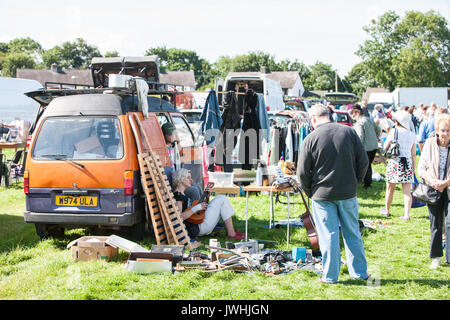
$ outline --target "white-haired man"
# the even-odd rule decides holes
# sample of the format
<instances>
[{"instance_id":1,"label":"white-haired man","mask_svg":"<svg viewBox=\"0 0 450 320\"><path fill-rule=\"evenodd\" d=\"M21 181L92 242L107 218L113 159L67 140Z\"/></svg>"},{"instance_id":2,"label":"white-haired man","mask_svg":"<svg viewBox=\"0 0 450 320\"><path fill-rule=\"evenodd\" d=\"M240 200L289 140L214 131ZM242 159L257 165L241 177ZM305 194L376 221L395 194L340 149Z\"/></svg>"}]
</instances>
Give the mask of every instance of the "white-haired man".
<instances>
[{"instance_id":1,"label":"white-haired man","mask_svg":"<svg viewBox=\"0 0 450 320\"><path fill-rule=\"evenodd\" d=\"M327 283L337 283L340 270L341 263L340 248L340 229L344 239L349 273L352 278L365 280L369 278L362 238L359 230L357 190L358 183L362 181L368 167L369 161L364 147L356 132L353 128L336 123L330 122L327 108L322 105L315 105L308 111L314 130L304 140L299 156L297 173L301 185L307 196L312 199L313 217L315 224L323 260L323 274L320 282Z\"/></svg>"}]
</instances>

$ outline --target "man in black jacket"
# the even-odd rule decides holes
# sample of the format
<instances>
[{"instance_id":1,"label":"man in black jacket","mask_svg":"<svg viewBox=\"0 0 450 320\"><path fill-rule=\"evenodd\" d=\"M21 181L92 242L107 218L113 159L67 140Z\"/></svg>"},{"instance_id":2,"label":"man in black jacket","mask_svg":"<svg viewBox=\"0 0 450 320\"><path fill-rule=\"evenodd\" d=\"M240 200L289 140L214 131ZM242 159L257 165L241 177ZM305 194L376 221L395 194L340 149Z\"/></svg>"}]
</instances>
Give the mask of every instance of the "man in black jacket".
<instances>
[{"instance_id":1,"label":"man in black jacket","mask_svg":"<svg viewBox=\"0 0 450 320\"><path fill-rule=\"evenodd\" d=\"M314 131L305 138L299 156L297 171L300 183L307 196L312 199L313 216L319 241L320 249L322 254L323 272L321 279L322 283L334 283L338 281L341 263L340 246L340 228L343 235L349 273L352 278L368 280L367 266L362 239L359 229L358 214L357 186L364 176L368 166L368 158L361 141L354 129L343 125L331 122L327 108L322 105L315 105L308 111Z\"/></svg>"}]
</instances>

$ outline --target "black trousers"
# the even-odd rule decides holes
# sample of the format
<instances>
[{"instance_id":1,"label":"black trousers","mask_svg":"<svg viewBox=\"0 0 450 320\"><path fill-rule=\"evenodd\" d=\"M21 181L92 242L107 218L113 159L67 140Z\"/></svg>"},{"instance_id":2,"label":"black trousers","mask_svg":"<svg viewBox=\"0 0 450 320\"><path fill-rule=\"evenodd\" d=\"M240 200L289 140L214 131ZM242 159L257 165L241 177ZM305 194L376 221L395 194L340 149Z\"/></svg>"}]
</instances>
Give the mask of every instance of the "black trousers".
<instances>
[{"instance_id":1,"label":"black trousers","mask_svg":"<svg viewBox=\"0 0 450 320\"><path fill-rule=\"evenodd\" d=\"M445 223L446 247L446 262L450 264L450 215L448 214L450 203L448 198L447 191L444 191L439 202L435 205L427 205L429 214L430 222L431 239L430 248L430 258L443 257L442 239L443 227Z\"/></svg>"},{"instance_id":2,"label":"black trousers","mask_svg":"<svg viewBox=\"0 0 450 320\"><path fill-rule=\"evenodd\" d=\"M366 187L370 187L372 182L372 168L371 166L376 154L377 149L376 151L376 149L372 151L366 151L369 160L369 164L365 175L363 180L364 182L364 186Z\"/></svg>"}]
</instances>

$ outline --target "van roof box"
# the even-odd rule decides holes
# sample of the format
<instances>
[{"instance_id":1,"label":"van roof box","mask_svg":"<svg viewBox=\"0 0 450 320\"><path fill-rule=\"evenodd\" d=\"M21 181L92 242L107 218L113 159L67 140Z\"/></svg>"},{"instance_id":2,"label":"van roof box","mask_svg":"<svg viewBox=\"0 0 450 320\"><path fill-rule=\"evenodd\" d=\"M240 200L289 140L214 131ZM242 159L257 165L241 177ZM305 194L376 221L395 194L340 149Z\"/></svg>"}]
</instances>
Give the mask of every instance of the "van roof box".
<instances>
[{"instance_id":1,"label":"van roof box","mask_svg":"<svg viewBox=\"0 0 450 320\"><path fill-rule=\"evenodd\" d=\"M160 78L159 63L159 58L156 54L151 56L137 57L94 57L91 62L91 69L94 87L101 87L105 88L108 87L108 78L109 74L117 74L130 75L134 77L143 77L147 82L158 83Z\"/></svg>"}]
</instances>

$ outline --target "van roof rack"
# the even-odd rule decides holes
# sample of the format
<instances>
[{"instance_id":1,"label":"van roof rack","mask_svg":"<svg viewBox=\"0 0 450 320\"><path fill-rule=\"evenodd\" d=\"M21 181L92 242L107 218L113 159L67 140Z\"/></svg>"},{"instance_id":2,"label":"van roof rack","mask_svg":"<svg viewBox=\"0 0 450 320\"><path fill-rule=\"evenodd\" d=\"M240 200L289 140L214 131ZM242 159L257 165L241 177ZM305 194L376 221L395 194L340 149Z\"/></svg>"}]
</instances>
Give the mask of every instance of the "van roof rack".
<instances>
[{"instance_id":1,"label":"van roof rack","mask_svg":"<svg viewBox=\"0 0 450 320\"><path fill-rule=\"evenodd\" d=\"M136 95L136 89L130 88L125 88L95 87L82 84L76 84L53 82L45 82L44 88L25 93L25 95L36 101L42 105L48 105L53 98L60 96L83 94L110 93L121 95ZM148 95L169 95L173 96L184 93L184 86L175 84L146 81L149 86ZM176 102L174 98L174 106Z\"/></svg>"}]
</instances>

